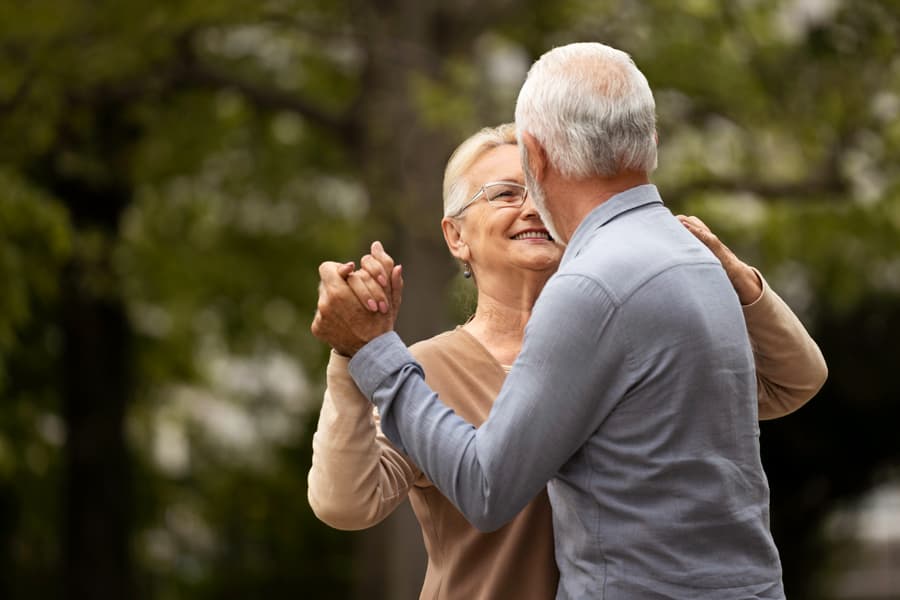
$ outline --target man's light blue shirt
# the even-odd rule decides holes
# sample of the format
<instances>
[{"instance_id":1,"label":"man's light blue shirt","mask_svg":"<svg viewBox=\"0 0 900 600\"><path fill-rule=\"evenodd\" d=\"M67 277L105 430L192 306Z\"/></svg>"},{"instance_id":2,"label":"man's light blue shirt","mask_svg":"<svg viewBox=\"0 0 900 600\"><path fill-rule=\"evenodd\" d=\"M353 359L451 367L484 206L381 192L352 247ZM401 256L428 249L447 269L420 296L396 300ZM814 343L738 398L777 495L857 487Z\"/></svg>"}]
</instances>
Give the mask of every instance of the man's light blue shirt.
<instances>
[{"instance_id":1,"label":"man's light blue shirt","mask_svg":"<svg viewBox=\"0 0 900 600\"><path fill-rule=\"evenodd\" d=\"M509 521L546 485L553 508L556 556L561 575L557 598L645 599L783 598L780 561L769 530L768 486L760 461L756 387L753 358L739 301L718 260L670 214L653 185L642 185L612 197L591 212L574 233L557 273L549 280L533 310L520 353L486 421L478 430L458 417L425 385L423 372L396 334L388 333L365 345L349 364L357 385L379 408L383 433L407 454L476 527L492 531Z\"/></svg>"}]
</instances>

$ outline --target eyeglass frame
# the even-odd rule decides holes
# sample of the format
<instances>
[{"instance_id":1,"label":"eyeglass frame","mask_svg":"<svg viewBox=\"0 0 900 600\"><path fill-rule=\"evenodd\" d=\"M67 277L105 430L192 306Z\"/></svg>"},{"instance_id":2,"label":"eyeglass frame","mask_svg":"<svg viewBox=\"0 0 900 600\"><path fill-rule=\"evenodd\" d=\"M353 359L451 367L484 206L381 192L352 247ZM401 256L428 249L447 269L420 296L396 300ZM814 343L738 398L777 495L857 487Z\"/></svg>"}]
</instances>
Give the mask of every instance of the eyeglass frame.
<instances>
[{"instance_id":1,"label":"eyeglass frame","mask_svg":"<svg viewBox=\"0 0 900 600\"><path fill-rule=\"evenodd\" d=\"M496 200L491 200L486 193L486 188L495 185L510 185L521 188L523 191L521 203L517 205L509 204L505 206L512 208L519 208L524 205L528 195L528 190L526 186L516 182L505 180L487 182L480 187L473 197L460 208L452 217L458 217L470 206L475 203L483 193L487 201L492 205Z\"/></svg>"}]
</instances>

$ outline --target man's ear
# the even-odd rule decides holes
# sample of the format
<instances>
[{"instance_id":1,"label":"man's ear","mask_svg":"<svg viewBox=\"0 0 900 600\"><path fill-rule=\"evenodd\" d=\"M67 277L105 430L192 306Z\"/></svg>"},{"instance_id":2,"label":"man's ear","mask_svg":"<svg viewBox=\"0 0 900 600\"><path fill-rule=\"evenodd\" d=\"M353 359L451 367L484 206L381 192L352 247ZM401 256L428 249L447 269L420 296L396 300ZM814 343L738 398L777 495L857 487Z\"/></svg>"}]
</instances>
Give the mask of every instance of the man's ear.
<instances>
[{"instance_id":1,"label":"man's ear","mask_svg":"<svg viewBox=\"0 0 900 600\"><path fill-rule=\"evenodd\" d=\"M460 261L467 262L470 258L470 253L468 245L462 238L461 224L458 220L448 217L444 217L441 222L444 237L451 254Z\"/></svg>"},{"instance_id":2,"label":"man's ear","mask_svg":"<svg viewBox=\"0 0 900 600\"><path fill-rule=\"evenodd\" d=\"M527 163L527 169L535 180L539 183L543 182L549 165L547 156L544 148L540 141L527 131L522 131L522 142L526 152L524 159Z\"/></svg>"}]
</instances>

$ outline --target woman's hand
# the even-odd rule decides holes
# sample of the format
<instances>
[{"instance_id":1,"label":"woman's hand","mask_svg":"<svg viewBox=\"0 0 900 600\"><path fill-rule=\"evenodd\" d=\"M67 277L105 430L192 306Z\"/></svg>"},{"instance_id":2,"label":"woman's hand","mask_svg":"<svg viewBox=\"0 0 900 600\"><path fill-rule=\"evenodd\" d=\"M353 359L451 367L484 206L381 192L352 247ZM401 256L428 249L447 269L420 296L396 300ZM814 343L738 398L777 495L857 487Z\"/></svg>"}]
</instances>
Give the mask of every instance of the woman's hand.
<instances>
[{"instance_id":1,"label":"woman's hand","mask_svg":"<svg viewBox=\"0 0 900 600\"><path fill-rule=\"evenodd\" d=\"M384 250L380 242L376 241L371 245L371 253L364 256L360 261L360 269L356 270L351 269L343 274L345 279L363 307L374 313L379 312L383 314L393 311L395 319L400 300L400 293L402 289L402 279L399 266L395 266L392 258ZM397 286L397 299L393 297L393 288Z\"/></svg>"},{"instance_id":2,"label":"woman's hand","mask_svg":"<svg viewBox=\"0 0 900 600\"><path fill-rule=\"evenodd\" d=\"M756 301L762 293L762 284L754 269L739 259L710 229L703 221L694 216L677 215L677 217L688 230L711 250L721 263L737 293L742 305L749 305Z\"/></svg>"},{"instance_id":3,"label":"woman's hand","mask_svg":"<svg viewBox=\"0 0 900 600\"><path fill-rule=\"evenodd\" d=\"M360 269L353 274L360 278L365 286L365 290L371 293L373 287L377 287L381 294L378 298L377 305L380 312L384 313L391 312L394 320L396 320L402 298L403 283L401 266L395 264L393 259L384 249L380 241L374 241L371 246L371 253L364 256L360 261Z\"/></svg>"}]
</instances>

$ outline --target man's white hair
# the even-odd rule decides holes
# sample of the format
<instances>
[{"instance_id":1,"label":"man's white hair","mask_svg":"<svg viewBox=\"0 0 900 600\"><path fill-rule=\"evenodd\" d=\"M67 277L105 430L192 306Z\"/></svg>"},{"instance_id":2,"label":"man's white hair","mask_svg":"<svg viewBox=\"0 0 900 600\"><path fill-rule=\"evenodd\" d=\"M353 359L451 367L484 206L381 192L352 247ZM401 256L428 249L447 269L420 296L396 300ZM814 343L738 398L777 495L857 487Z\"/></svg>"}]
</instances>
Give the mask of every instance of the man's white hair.
<instances>
[{"instance_id":1,"label":"man's white hair","mask_svg":"<svg viewBox=\"0 0 900 600\"><path fill-rule=\"evenodd\" d=\"M515 124L508 123L495 127L484 128L462 142L450 157L446 166L443 183L444 216L457 216L460 210L475 192L475 188L486 182L473 182L469 180L468 173L469 169L488 151L499 146L517 144Z\"/></svg>"},{"instance_id":2,"label":"man's white hair","mask_svg":"<svg viewBox=\"0 0 900 600\"><path fill-rule=\"evenodd\" d=\"M565 177L581 179L593 176L609 177L626 170L650 173L657 167L657 154L655 119L655 102L647 80L627 53L599 43L575 43L550 50L534 63L518 96L515 118L520 144L523 131L527 131L541 143L547 153L549 163Z\"/></svg>"}]
</instances>

